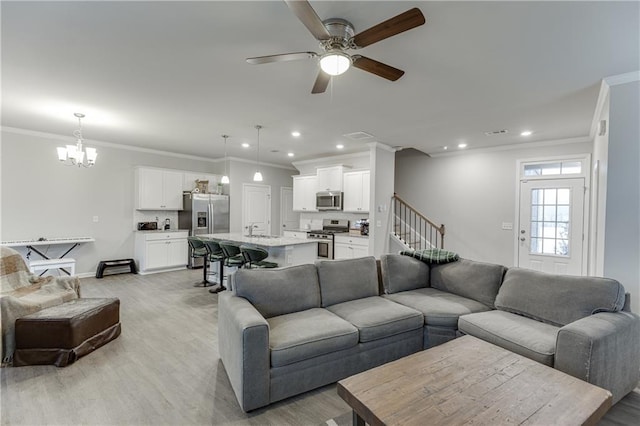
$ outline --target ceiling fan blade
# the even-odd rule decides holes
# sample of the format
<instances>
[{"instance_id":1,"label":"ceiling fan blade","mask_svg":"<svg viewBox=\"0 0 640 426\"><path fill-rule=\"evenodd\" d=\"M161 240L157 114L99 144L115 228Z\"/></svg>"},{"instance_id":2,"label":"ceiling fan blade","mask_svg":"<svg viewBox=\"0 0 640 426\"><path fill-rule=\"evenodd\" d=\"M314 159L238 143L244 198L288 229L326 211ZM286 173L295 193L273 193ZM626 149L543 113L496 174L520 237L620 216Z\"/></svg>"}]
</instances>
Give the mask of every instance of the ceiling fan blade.
<instances>
[{"instance_id":1,"label":"ceiling fan blade","mask_svg":"<svg viewBox=\"0 0 640 426\"><path fill-rule=\"evenodd\" d=\"M404 75L404 71L398 69L372 59L359 55L355 55L352 57L353 61L353 66L360 69L374 74L394 82Z\"/></svg>"},{"instance_id":2,"label":"ceiling fan blade","mask_svg":"<svg viewBox=\"0 0 640 426\"><path fill-rule=\"evenodd\" d=\"M425 19L421 11L417 8L413 8L401 14L387 20L359 33L352 38L355 45L361 48L398 34L424 24Z\"/></svg>"},{"instance_id":3,"label":"ceiling fan blade","mask_svg":"<svg viewBox=\"0 0 640 426\"><path fill-rule=\"evenodd\" d=\"M293 53L281 54L247 58L246 61L251 64L261 64L277 62L293 61L296 60L309 59L317 56L316 52L297 52Z\"/></svg>"},{"instance_id":4,"label":"ceiling fan blade","mask_svg":"<svg viewBox=\"0 0 640 426\"><path fill-rule=\"evenodd\" d=\"M321 70L320 69L311 93L314 94L324 93L326 90L331 79L330 75Z\"/></svg>"},{"instance_id":5,"label":"ceiling fan blade","mask_svg":"<svg viewBox=\"0 0 640 426\"><path fill-rule=\"evenodd\" d=\"M284 0L287 5L301 22L302 22L317 40L326 40L330 38L330 34L310 4L305 0Z\"/></svg>"}]
</instances>

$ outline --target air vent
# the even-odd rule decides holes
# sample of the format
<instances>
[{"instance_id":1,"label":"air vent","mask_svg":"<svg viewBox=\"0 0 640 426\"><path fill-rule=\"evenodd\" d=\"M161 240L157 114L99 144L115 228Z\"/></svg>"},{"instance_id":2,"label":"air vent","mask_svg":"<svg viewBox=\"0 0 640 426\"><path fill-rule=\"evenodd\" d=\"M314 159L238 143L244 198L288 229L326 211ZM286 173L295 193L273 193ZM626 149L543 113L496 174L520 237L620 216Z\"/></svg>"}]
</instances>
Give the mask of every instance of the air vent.
<instances>
[{"instance_id":1,"label":"air vent","mask_svg":"<svg viewBox=\"0 0 640 426\"><path fill-rule=\"evenodd\" d=\"M359 131L360 132L355 132L347 134L345 134L342 136L349 138L349 139L358 141L373 138L374 136L365 132Z\"/></svg>"},{"instance_id":2,"label":"air vent","mask_svg":"<svg viewBox=\"0 0 640 426\"><path fill-rule=\"evenodd\" d=\"M485 132L483 133L487 136L493 136L507 134L508 132L508 130L504 129L500 130L492 131Z\"/></svg>"},{"instance_id":3,"label":"air vent","mask_svg":"<svg viewBox=\"0 0 640 426\"><path fill-rule=\"evenodd\" d=\"M271 153L277 153L281 151L278 150L270 150Z\"/></svg>"}]
</instances>

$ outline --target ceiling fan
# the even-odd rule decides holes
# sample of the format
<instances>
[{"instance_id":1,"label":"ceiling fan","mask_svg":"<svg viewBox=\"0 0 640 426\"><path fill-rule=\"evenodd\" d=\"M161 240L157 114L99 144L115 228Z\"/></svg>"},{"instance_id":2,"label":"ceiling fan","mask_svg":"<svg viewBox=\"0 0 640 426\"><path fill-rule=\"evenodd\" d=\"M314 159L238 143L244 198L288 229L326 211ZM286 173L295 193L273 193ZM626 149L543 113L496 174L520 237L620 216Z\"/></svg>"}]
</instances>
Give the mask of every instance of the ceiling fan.
<instances>
[{"instance_id":1,"label":"ceiling fan","mask_svg":"<svg viewBox=\"0 0 640 426\"><path fill-rule=\"evenodd\" d=\"M320 69L312 90L313 95L325 92L332 76L339 75L345 72L351 65L355 67L395 82L403 75L404 71L358 54L352 55L346 52L352 49L359 49L424 24L426 19L418 8L414 8L378 24L355 35L353 24L343 19L333 18L322 21L307 0L285 0L286 4L319 42L323 53L310 52L298 52L248 58L245 60L251 64L259 64L306 59L320 57Z\"/></svg>"}]
</instances>

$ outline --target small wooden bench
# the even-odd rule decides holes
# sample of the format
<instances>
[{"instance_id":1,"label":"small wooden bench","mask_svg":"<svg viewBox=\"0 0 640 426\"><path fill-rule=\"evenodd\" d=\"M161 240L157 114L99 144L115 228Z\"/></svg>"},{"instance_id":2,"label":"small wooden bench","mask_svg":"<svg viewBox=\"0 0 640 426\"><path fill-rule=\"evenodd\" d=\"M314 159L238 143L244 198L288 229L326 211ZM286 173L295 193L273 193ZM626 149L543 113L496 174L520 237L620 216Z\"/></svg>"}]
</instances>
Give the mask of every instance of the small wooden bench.
<instances>
[{"instance_id":1,"label":"small wooden bench","mask_svg":"<svg viewBox=\"0 0 640 426\"><path fill-rule=\"evenodd\" d=\"M63 367L74 362L79 358L91 352L118 337L121 331L121 326L119 320L119 311L120 301L116 298L79 298L56 306L50 307L29 315L19 318L15 322L15 335L16 349L14 353L13 366L54 364L59 367Z\"/></svg>"},{"instance_id":2,"label":"small wooden bench","mask_svg":"<svg viewBox=\"0 0 640 426\"><path fill-rule=\"evenodd\" d=\"M69 275L75 275L75 265L76 261L72 258L60 258L58 259L49 259L35 260L29 261L29 267L31 272L35 274L40 271L45 271L49 269L58 269L62 270ZM65 270L69 269L70 271Z\"/></svg>"}]
</instances>

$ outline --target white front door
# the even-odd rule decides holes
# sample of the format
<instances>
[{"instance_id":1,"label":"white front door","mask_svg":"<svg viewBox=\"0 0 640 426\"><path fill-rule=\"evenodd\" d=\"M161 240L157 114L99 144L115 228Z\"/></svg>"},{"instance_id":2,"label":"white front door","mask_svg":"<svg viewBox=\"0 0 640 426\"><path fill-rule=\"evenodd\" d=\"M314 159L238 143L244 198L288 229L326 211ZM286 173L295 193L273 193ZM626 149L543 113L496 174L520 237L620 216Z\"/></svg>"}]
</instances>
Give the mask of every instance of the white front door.
<instances>
[{"instance_id":1,"label":"white front door","mask_svg":"<svg viewBox=\"0 0 640 426\"><path fill-rule=\"evenodd\" d=\"M523 180L520 184L518 243L518 266L541 271L559 274L580 275L584 274L583 261L584 204L585 186L584 178L573 178L569 179L559 179Z\"/></svg>"},{"instance_id":2,"label":"white front door","mask_svg":"<svg viewBox=\"0 0 640 426\"><path fill-rule=\"evenodd\" d=\"M293 212L293 189L288 187L281 187L280 220L281 224L280 231L281 236L285 230L293 230L299 228L299 213Z\"/></svg>"},{"instance_id":3,"label":"white front door","mask_svg":"<svg viewBox=\"0 0 640 426\"><path fill-rule=\"evenodd\" d=\"M249 184L243 184L243 218L242 225L244 234L247 234L250 226L253 226L253 234L271 234L271 186L267 185Z\"/></svg>"}]
</instances>

